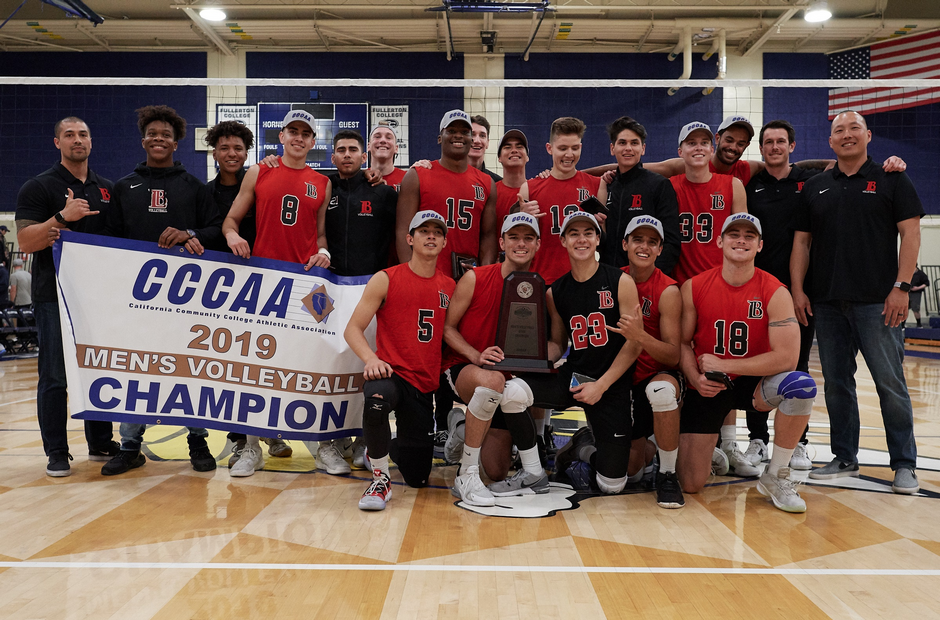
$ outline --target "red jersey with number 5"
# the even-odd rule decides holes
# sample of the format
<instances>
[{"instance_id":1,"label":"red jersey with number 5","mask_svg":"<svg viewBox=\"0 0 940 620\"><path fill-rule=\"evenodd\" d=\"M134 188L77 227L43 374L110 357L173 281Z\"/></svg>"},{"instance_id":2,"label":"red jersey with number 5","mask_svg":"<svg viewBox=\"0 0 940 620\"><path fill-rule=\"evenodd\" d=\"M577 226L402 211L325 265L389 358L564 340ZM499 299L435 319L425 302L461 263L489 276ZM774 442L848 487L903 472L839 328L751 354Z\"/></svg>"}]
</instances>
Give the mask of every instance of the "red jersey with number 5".
<instances>
[{"instance_id":1,"label":"red jersey with number 5","mask_svg":"<svg viewBox=\"0 0 940 620\"><path fill-rule=\"evenodd\" d=\"M487 174L471 166L463 173L455 173L442 166L439 161L432 161L430 169L419 167L414 168L418 176L420 194L418 210L433 210L444 217L448 228L446 245L437 260L438 269L446 274L452 274L452 254L456 253L467 256L480 257L480 242L484 207L491 192L493 181Z\"/></svg>"},{"instance_id":2,"label":"red jersey with number 5","mask_svg":"<svg viewBox=\"0 0 940 620\"><path fill-rule=\"evenodd\" d=\"M662 294L668 286L675 285L676 281L667 276L659 268L654 268L652 275L644 282L635 282L637 289L645 331L657 340L661 340L659 300ZM644 349L638 357L636 370L634 376L634 381L639 382L657 373L670 367L658 362ZM630 265L621 268L623 272L630 274Z\"/></svg>"},{"instance_id":3,"label":"red jersey with number 5","mask_svg":"<svg viewBox=\"0 0 940 620\"><path fill-rule=\"evenodd\" d=\"M678 197L681 247L680 257L674 271L673 276L680 285L688 279L709 269L722 264L722 253L717 244L723 222L732 214L733 192L733 179L731 175L714 174L707 183L692 183L683 173L670 179Z\"/></svg>"},{"instance_id":4,"label":"red jersey with number 5","mask_svg":"<svg viewBox=\"0 0 940 620\"><path fill-rule=\"evenodd\" d=\"M385 301L376 314L376 353L379 358L389 364L395 372L424 394L438 389L441 366L445 315L456 284L453 279L437 270L432 278L421 277L413 272L407 262L384 270L390 281Z\"/></svg>"},{"instance_id":5,"label":"red jersey with number 5","mask_svg":"<svg viewBox=\"0 0 940 620\"><path fill-rule=\"evenodd\" d=\"M306 263L310 257L318 252L317 239L318 235L317 218L319 209L323 206L328 181L327 177L306 166L302 169L288 168L279 157L280 166L272 169L261 164L255 188L255 198L257 233L252 255L260 257L292 262Z\"/></svg>"},{"instance_id":6,"label":"red jersey with number 5","mask_svg":"<svg viewBox=\"0 0 940 620\"><path fill-rule=\"evenodd\" d=\"M540 274L547 284L551 284L571 269L567 251L560 243L561 225L568 214L580 210L580 203L597 194L600 179L579 170L572 178L560 180L550 176L544 179L536 178L527 181L529 200L538 201L540 210L546 214L539 219L541 246L532 263L531 270Z\"/></svg>"},{"instance_id":7,"label":"red jersey with number 5","mask_svg":"<svg viewBox=\"0 0 940 620\"><path fill-rule=\"evenodd\" d=\"M697 322L692 344L696 357L708 353L723 359L737 359L753 357L770 351L768 307L774 293L784 285L772 275L760 269L756 269L753 277L744 285L736 287L729 284L722 278L722 267L716 267L692 278L692 297L697 316Z\"/></svg>"}]
</instances>

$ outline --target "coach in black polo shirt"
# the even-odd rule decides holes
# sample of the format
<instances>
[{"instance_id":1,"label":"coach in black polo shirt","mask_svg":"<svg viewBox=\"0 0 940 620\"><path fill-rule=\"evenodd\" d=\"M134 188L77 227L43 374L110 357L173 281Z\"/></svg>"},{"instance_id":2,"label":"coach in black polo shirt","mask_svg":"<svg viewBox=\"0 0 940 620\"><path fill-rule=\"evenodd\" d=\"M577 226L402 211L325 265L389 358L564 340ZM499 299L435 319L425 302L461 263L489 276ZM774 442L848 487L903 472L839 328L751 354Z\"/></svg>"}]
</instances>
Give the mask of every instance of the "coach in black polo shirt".
<instances>
[{"instance_id":1,"label":"coach in black polo shirt","mask_svg":"<svg viewBox=\"0 0 940 620\"><path fill-rule=\"evenodd\" d=\"M887 173L867 156L871 133L863 116L851 110L837 115L831 125L830 145L837 156L837 166L805 182L791 260L792 289L797 318L805 325L807 311L815 315L820 358L825 381L825 397L830 419L831 446L836 459L809 475L816 480L858 475L859 413L854 379L856 354L860 349L878 389L891 466L895 473L893 491L908 494L919 491L915 470L916 448L913 430L913 414L902 366L904 352L901 326L908 313L908 292L920 245L920 219L925 213L907 173ZM809 264L812 268L812 287L807 298L803 281ZM900 253L896 243L900 234Z\"/></svg>"},{"instance_id":2,"label":"coach in black polo shirt","mask_svg":"<svg viewBox=\"0 0 940 620\"><path fill-rule=\"evenodd\" d=\"M79 232L99 233L104 226L105 212L109 206L113 184L108 180L95 174L88 165L92 142L87 125L78 117L68 117L56 123L54 144L61 154L60 162L24 184L18 195L16 213L17 237L21 252L35 253L32 270L33 279L32 292L40 346L38 365L37 411L43 446L48 459L47 475L57 477L69 476L71 458L67 441L67 385L59 318L55 272L51 247L64 227ZM112 426L110 422L85 420L84 425L90 460L107 460L118 452L119 445L112 440Z\"/></svg>"},{"instance_id":3,"label":"coach in black polo shirt","mask_svg":"<svg viewBox=\"0 0 940 620\"><path fill-rule=\"evenodd\" d=\"M678 203L675 191L667 178L643 168L641 158L645 153L646 129L631 117L621 117L608 126L611 154L617 159L617 167L608 186L607 208L611 211L606 222L606 234L599 248L602 262L620 268L629 264L622 242L629 221L639 215L650 215L661 221L665 235L663 252L656 261L656 266L666 274L671 273L679 258L681 245L679 235Z\"/></svg>"}]
</instances>

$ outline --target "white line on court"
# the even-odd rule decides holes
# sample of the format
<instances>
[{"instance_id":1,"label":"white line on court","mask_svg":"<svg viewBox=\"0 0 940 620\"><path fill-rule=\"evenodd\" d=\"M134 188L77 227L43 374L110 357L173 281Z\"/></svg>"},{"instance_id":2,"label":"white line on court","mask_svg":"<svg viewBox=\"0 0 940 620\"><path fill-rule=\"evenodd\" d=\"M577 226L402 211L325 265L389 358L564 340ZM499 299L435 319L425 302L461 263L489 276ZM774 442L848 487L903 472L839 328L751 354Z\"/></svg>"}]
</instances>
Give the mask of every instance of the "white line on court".
<instances>
[{"instance_id":1,"label":"white line on court","mask_svg":"<svg viewBox=\"0 0 940 620\"><path fill-rule=\"evenodd\" d=\"M322 571L382 571L431 572L566 573L649 574L698 574L812 576L940 576L940 570L860 569L760 568L634 567L533 566L432 565L313 564L243 563L184 562L180 563L130 562L75 562L24 561L20 562L0 562L0 568L29 569L136 569L253 570Z\"/></svg>"},{"instance_id":2,"label":"white line on court","mask_svg":"<svg viewBox=\"0 0 940 620\"><path fill-rule=\"evenodd\" d=\"M0 403L0 407L9 405L18 404L26 402L35 401L37 397L35 396L32 397L15 401L6 402L4 403Z\"/></svg>"}]
</instances>

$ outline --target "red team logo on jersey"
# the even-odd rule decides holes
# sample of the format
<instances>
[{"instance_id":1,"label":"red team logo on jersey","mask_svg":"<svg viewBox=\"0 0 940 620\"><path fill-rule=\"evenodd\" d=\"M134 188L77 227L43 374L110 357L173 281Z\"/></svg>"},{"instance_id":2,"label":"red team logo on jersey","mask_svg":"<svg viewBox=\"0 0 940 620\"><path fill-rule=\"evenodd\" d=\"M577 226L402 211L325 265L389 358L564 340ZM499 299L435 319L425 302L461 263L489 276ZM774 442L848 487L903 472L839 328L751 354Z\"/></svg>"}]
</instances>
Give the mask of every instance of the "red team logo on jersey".
<instances>
[{"instance_id":1,"label":"red team logo on jersey","mask_svg":"<svg viewBox=\"0 0 940 620\"><path fill-rule=\"evenodd\" d=\"M360 214L372 214L372 208L371 201L361 201L361 209Z\"/></svg>"},{"instance_id":2,"label":"red team logo on jersey","mask_svg":"<svg viewBox=\"0 0 940 620\"><path fill-rule=\"evenodd\" d=\"M166 211L168 204L165 195L165 190L161 189L151 189L151 203L149 209L152 212Z\"/></svg>"},{"instance_id":3,"label":"red team logo on jersey","mask_svg":"<svg viewBox=\"0 0 940 620\"><path fill-rule=\"evenodd\" d=\"M724 210L725 206L724 196L721 194L711 194L712 203L711 206L711 210Z\"/></svg>"},{"instance_id":4,"label":"red team logo on jersey","mask_svg":"<svg viewBox=\"0 0 940 620\"><path fill-rule=\"evenodd\" d=\"M578 198L579 202L583 202L591 196L590 191L586 188L578 188Z\"/></svg>"},{"instance_id":5,"label":"red team logo on jersey","mask_svg":"<svg viewBox=\"0 0 940 620\"><path fill-rule=\"evenodd\" d=\"M874 181L868 181L866 189L862 192L865 193L869 193L873 194L876 193L876 182Z\"/></svg>"},{"instance_id":6,"label":"red team logo on jersey","mask_svg":"<svg viewBox=\"0 0 940 620\"><path fill-rule=\"evenodd\" d=\"M317 190L314 184L309 182L305 182L306 188L306 196L313 199L317 199Z\"/></svg>"},{"instance_id":7,"label":"red team logo on jersey","mask_svg":"<svg viewBox=\"0 0 940 620\"><path fill-rule=\"evenodd\" d=\"M630 209L642 209L642 195L636 194L632 194L632 201Z\"/></svg>"},{"instance_id":8,"label":"red team logo on jersey","mask_svg":"<svg viewBox=\"0 0 940 620\"><path fill-rule=\"evenodd\" d=\"M641 311L644 317L650 317L651 315L652 300L644 297L642 300Z\"/></svg>"},{"instance_id":9,"label":"red team logo on jersey","mask_svg":"<svg viewBox=\"0 0 940 620\"><path fill-rule=\"evenodd\" d=\"M449 296L443 291L439 291L440 299L440 309L447 309L449 306Z\"/></svg>"},{"instance_id":10,"label":"red team logo on jersey","mask_svg":"<svg viewBox=\"0 0 940 620\"><path fill-rule=\"evenodd\" d=\"M599 309L608 309L614 307L612 292L608 290L598 291L599 297Z\"/></svg>"},{"instance_id":11,"label":"red team logo on jersey","mask_svg":"<svg viewBox=\"0 0 940 620\"><path fill-rule=\"evenodd\" d=\"M486 200L485 191L482 186L474 185L473 187L475 194L475 200Z\"/></svg>"},{"instance_id":12,"label":"red team logo on jersey","mask_svg":"<svg viewBox=\"0 0 940 620\"><path fill-rule=\"evenodd\" d=\"M747 303L749 304L748 311L748 319L762 319L763 315L762 300L751 300Z\"/></svg>"},{"instance_id":13,"label":"red team logo on jersey","mask_svg":"<svg viewBox=\"0 0 940 620\"><path fill-rule=\"evenodd\" d=\"M797 193L801 193L804 185L804 182L798 182L797 185Z\"/></svg>"},{"instance_id":14,"label":"red team logo on jersey","mask_svg":"<svg viewBox=\"0 0 940 620\"><path fill-rule=\"evenodd\" d=\"M109 203L110 199L110 194L107 188L99 188L99 190L101 194L101 201L104 203Z\"/></svg>"}]
</instances>

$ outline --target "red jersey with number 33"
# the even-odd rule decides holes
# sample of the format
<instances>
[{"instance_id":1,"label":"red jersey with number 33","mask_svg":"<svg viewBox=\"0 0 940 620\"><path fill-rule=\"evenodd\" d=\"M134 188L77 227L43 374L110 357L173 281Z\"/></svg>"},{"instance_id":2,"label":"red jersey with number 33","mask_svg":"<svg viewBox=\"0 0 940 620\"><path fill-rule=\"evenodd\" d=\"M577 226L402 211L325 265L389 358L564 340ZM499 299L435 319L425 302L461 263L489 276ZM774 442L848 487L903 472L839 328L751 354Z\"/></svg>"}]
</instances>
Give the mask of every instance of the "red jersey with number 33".
<instances>
[{"instance_id":1,"label":"red jersey with number 33","mask_svg":"<svg viewBox=\"0 0 940 620\"><path fill-rule=\"evenodd\" d=\"M659 300L662 294L668 286L676 284L675 280L667 276L659 268L654 268L652 275L644 282L635 281L643 319L645 331L657 340L661 340ZM633 381L638 382L654 375L659 371L672 368L653 359L651 355L644 349L639 355ZM630 266L621 267L623 272L630 274Z\"/></svg>"},{"instance_id":2,"label":"red jersey with number 33","mask_svg":"<svg viewBox=\"0 0 940 620\"><path fill-rule=\"evenodd\" d=\"M527 180L529 199L538 201L540 210L546 214L539 219L541 246L532 263L531 270L541 275L548 286L571 269L567 251L560 243L561 225L568 214L580 210L580 203L597 194L600 179L579 170L572 178L561 180L552 177Z\"/></svg>"},{"instance_id":3,"label":"red jersey with number 33","mask_svg":"<svg viewBox=\"0 0 940 620\"><path fill-rule=\"evenodd\" d=\"M683 173L670 179L678 197L681 251L679 260L672 275L680 285L688 279L709 269L722 264L722 252L717 243L723 223L732 213L733 191L733 179L731 175L714 174L707 183L692 183Z\"/></svg>"},{"instance_id":4,"label":"red jersey with number 33","mask_svg":"<svg viewBox=\"0 0 940 620\"><path fill-rule=\"evenodd\" d=\"M451 255L455 253L480 258L480 240L484 207L491 192L493 181L487 174L471 166L463 173L455 173L442 166L439 161L432 161L430 169L419 167L414 168L419 178L420 199L418 210L433 210L444 217L448 228L446 246L438 257L437 268L447 274L452 274Z\"/></svg>"},{"instance_id":5,"label":"red jersey with number 33","mask_svg":"<svg viewBox=\"0 0 940 620\"><path fill-rule=\"evenodd\" d=\"M775 292L784 285L772 275L760 269L756 269L753 277L742 286L732 286L723 279L720 266L707 271L692 278L692 297L697 316L696 330L693 339L693 347L696 357L707 353L723 359L737 359L753 357L770 351L768 310L770 301Z\"/></svg>"},{"instance_id":6,"label":"red jersey with number 33","mask_svg":"<svg viewBox=\"0 0 940 620\"><path fill-rule=\"evenodd\" d=\"M384 270L390 280L384 305L377 311L376 353L379 358L389 364L395 372L423 393L433 392L438 388L441 369L443 334L446 312L455 287L455 281L437 270L432 278L421 277L413 272L408 262Z\"/></svg>"},{"instance_id":7,"label":"red jersey with number 33","mask_svg":"<svg viewBox=\"0 0 940 620\"><path fill-rule=\"evenodd\" d=\"M255 188L257 234L252 254L260 257L292 262L306 263L310 257L318 252L317 239L318 235L317 218L319 209L323 206L328 181L327 177L306 166L302 169L289 168L279 158L280 166L272 169L261 164Z\"/></svg>"}]
</instances>

